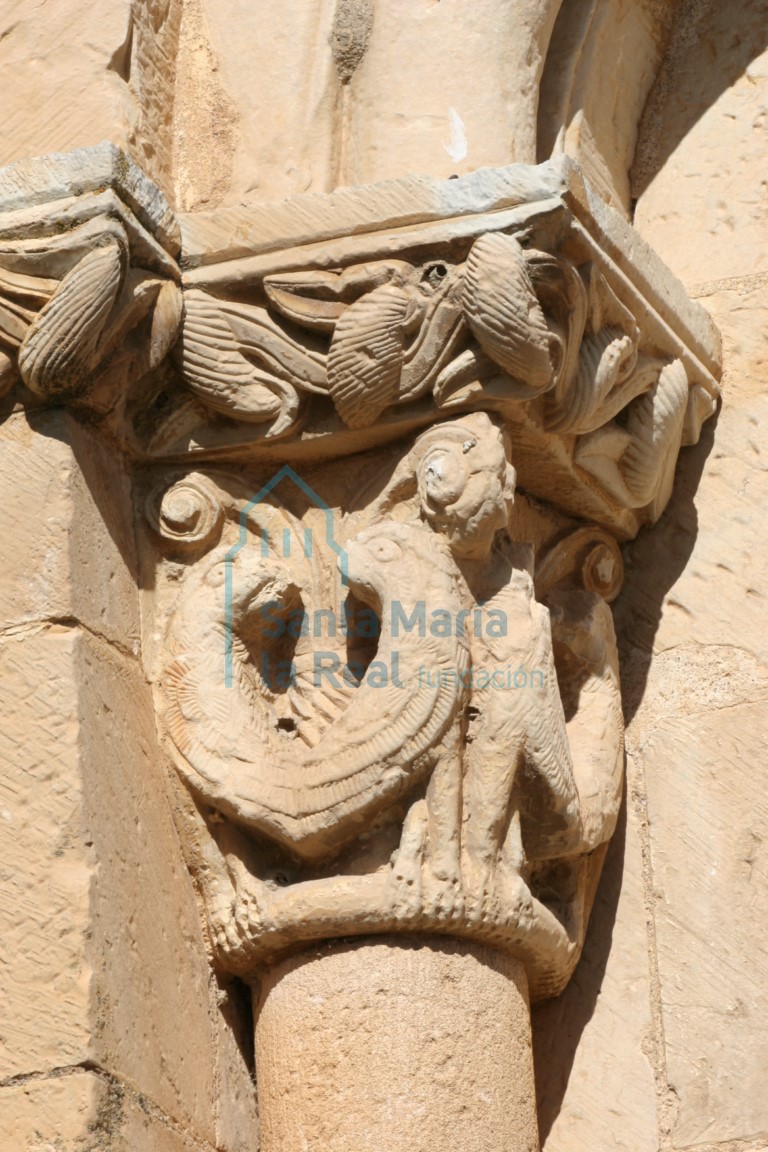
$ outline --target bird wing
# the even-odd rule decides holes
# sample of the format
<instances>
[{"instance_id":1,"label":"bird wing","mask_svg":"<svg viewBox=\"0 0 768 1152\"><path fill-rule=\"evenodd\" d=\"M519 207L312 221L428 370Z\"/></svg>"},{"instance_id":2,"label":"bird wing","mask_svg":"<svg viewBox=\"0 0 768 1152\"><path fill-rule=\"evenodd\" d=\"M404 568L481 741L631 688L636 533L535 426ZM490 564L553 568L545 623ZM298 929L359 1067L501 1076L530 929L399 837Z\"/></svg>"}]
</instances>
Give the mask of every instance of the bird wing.
<instances>
[{"instance_id":1,"label":"bird wing","mask_svg":"<svg viewBox=\"0 0 768 1152\"><path fill-rule=\"evenodd\" d=\"M105 325L117 298L123 279L124 249L113 234L104 243L90 251L63 278L53 295L32 324L21 345L19 352L19 370L27 386L38 394L70 392L83 387L98 360L98 349Z\"/></svg>"},{"instance_id":2,"label":"bird wing","mask_svg":"<svg viewBox=\"0 0 768 1152\"><path fill-rule=\"evenodd\" d=\"M328 388L340 417L350 428L359 428L369 425L397 398L399 381L403 363L404 325L410 297L407 292L397 286L386 284L367 294L350 306L339 319L328 357Z\"/></svg>"},{"instance_id":3,"label":"bird wing","mask_svg":"<svg viewBox=\"0 0 768 1152\"><path fill-rule=\"evenodd\" d=\"M490 233L480 237L473 246L466 262L463 292L463 306L472 331L483 349L501 368L514 378L526 382L540 391L546 390L554 380L551 354L551 335L528 272L523 249L514 237L501 233Z\"/></svg>"}]
</instances>

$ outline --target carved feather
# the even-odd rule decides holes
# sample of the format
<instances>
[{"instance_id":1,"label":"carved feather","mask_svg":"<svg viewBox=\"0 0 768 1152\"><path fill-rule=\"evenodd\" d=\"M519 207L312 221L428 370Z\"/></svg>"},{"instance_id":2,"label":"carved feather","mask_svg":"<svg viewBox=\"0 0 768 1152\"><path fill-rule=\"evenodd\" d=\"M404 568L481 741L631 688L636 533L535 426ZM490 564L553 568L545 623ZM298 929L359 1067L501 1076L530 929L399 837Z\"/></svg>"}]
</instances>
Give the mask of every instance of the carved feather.
<instances>
[{"instance_id":1,"label":"carved feather","mask_svg":"<svg viewBox=\"0 0 768 1152\"><path fill-rule=\"evenodd\" d=\"M371 424L397 397L403 361L404 328L410 297L406 291L393 285L384 285L363 297L350 307L339 320L328 357L328 388L340 416L350 428L360 428Z\"/></svg>"},{"instance_id":2,"label":"carved feather","mask_svg":"<svg viewBox=\"0 0 768 1152\"><path fill-rule=\"evenodd\" d=\"M36 309L45 305L59 286L58 280L28 275L0 267L0 295L5 296L9 295L19 300L32 304Z\"/></svg>"},{"instance_id":3,"label":"carved feather","mask_svg":"<svg viewBox=\"0 0 768 1152\"><path fill-rule=\"evenodd\" d=\"M178 348L180 366L187 384L205 404L237 419L256 422L271 421L280 411L281 399L249 361L242 355L231 328L214 299L199 291L191 291L185 295L185 316Z\"/></svg>"},{"instance_id":4,"label":"carved feather","mask_svg":"<svg viewBox=\"0 0 768 1152\"><path fill-rule=\"evenodd\" d=\"M574 452L575 462L598 479L608 492L630 508L644 508L654 501L659 504L654 518L659 515L669 496L676 457L680 446L688 400L689 386L685 366L678 360L661 368L657 383L628 406L622 427L613 421L578 439Z\"/></svg>"},{"instance_id":5,"label":"carved feather","mask_svg":"<svg viewBox=\"0 0 768 1152\"><path fill-rule=\"evenodd\" d=\"M688 400L689 384L686 370L682 361L676 360L662 369L656 387L633 402L629 410L626 427L632 439L622 459L623 478L633 498L633 506L643 506L652 500L663 485L665 469L670 459L676 459L682 436L682 428Z\"/></svg>"},{"instance_id":6,"label":"carved feather","mask_svg":"<svg viewBox=\"0 0 768 1152\"><path fill-rule=\"evenodd\" d=\"M383 636L377 658L394 671L398 666L403 686L391 679L381 688L368 683L352 693L349 707L333 719L314 748L282 742L248 685L247 660L257 659L239 645L238 630L262 602L287 603L288 584L270 577L273 563L251 552L243 555L230 611L234 630L233 688L225 687L225 635L226 601L222 576L225 549L220 550L184 585L174 617L173 644L176 654L162 676L166 699L165 728L178 753L178 768L191 784L237 820L261 829L305 856L313 856L354 837L364 813L390 802L430 771L435 750L453 722L463 698L469 652L464 637ZM406 603L408 612L421 597L450 611L459 612L453 565L425 529L393 523L367 530L350 545L351 583L361 580L382 598L382 619L390 620L389 599L402 593L403 556L420 557ZM419 673L423 662L434 674L428 683ZM376 548L390 545L383 560ZM314 696L311 707L324 704Z\"/></svg>"},{"instance_id":7,"label":"carved feather","mask_svg":"<svg viewBox=\"0 0 768 1152\"><path fill-rule=\"evenodd\" d=\"M522 247L514 237L499 233L488 233L475 242L466 263L463 296L463 306L472 331L483 349L502 369L514 378L526 382L538 391L545 391L553 382L553 366L550 353L551 337L528 272Z\"/></svg>"},{"instance_id":8,"label":"carved feather","mask_svg":"<svg viewBox=\"0 0 768 1152\"><path fill-rule=\"evenodd\" d=\"M29 329L36 318L36 313L22 306L11 300L0 298L0 340L14 349L18 348L24 340Z\"/></svg>"},{"instance_id":9,"label":"carved feather","mask_svg":"<svg viewBox=\"0 0 768 1152\"><path fill-rule=\"evenodd\" d=\"M113 308L122 284L124 263L123 248L114 237L110 237L107 242L89 252L62 280L51 298L38 315L23 341L19 353L19 367L22 378L30 389L39 394L57 394L82 390L98 362L100 344L108 318Z\"/></svg>"}]
</instances>

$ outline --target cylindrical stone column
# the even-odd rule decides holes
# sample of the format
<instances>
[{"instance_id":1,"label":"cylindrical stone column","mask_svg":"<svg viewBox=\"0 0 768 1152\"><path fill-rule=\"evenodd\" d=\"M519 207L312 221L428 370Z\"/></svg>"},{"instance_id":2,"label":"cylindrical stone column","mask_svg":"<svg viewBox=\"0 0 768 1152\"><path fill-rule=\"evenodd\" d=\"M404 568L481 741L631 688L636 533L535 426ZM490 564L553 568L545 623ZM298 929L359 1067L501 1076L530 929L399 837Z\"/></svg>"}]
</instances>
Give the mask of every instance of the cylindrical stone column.
<instances>
[{"instance_id":1,"label":"cylindrical stone column","mask_svg":"<svg viewBox=\"0 0 768 1152\"><path fill-rule=\"evenodd\" d=\"M496 950L449 938L410 939L392 936L327 944L281 962L263 980L256 1006L256 1057L259 1081L261 1152L533 1152L539 1149L526 975L520 963Z\"/></svg>"}]
</instances>

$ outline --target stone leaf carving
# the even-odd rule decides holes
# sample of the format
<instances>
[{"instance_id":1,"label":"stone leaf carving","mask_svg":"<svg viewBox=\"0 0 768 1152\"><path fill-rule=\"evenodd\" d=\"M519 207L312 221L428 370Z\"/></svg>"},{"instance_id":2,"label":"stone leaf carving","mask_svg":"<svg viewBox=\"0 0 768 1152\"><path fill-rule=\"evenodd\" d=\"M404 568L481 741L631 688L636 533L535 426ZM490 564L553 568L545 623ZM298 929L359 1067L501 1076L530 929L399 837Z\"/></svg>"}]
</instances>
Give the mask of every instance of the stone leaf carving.
<instances>
[{"instance_id":1,"label":"stone leaf carving","mask_svg":"<svg viewBox=\"0 0 768 1152\"><path fill-rule=\"evenodd\" d=\"M442 932L491 942L525 959L535 995L552 995L562 987L579 956L591 895L594 851L612 835L621 791L623 748L616 653L610 611L595 587L614 595L621 577L603 533L583 528L548 549L542 586L550 608L536 600L528 546L511 541L507 529L515 489L507 436L484 413L438 426L419 437L372 501L362 492L358 512L347 515L339 538L346 555L347 593L373 612L380 628L374 657L331 686L311 674L317 650L334 643L308 627L290 628L327 602L336 553L279 555L285 525L294 540L301 540L302 522L268 501L248 510L250 545L233 554L227 540L191 565L171 612L159 689L164 726L173 760L203 811L221 814L210 826L221 853L220 873L209 864L200 875L217 956L226 968L246 975L294 943L339 935L393 931ZM370 835L378 825L391 850L371 864ZM437 626L405 630L394 623L420 614ZM190 816L192 839L209 836L195 808ZM269 672L280 666L293 669L283 685ZM505 626L478 627L478 613ZM270 878L275 868L290 879L277 886ZM181 493L160 507L184 506ZM228 555L231 568L231 600L226 596ZM350 637L336 638L341 658Z\"/></svg>"},{"instance_id":2,"label":"stone leaf carving","mask_svg":"<svg viewBox=\"0 0 768 1152\"><path fill-rule=\"evenodd\" d=\"M36 241L0 242L0 338L9 352L15 351L19 375L29 390L43 397L81 399L98 390L99 378L108 371L114 388L115 354L132 361L124 380L141 376L163 360L174 342L181 317L181 294L177 284L147 269L130 267L129 240L121 225L107 217L95 218L65 234ZM144 330L132 349L125 346L126 339L142 324Z\"/></svg>"},{"instance_id":3,"label":"stone leaf carving","mask_svg":"<svg viewBox=\"0 0 768 1152\"><path fill-rule=\"evenodd\" d=\"M507 373L509 396L530 399L554 384L557 335L550 331L529 274L524 250L516 236L498 233L480 237L472 246L466 261L453 266L437 259L420 265L392 259L351 266L336 273L310 271L263 277L268 307L229 304L196 290L188 292L178 360L186 381L202 402L237 419L271 423L270 436L284 434L296 421L300 391L329 396L344 424L353 429L371 426L389 406L407 404L433 391L438 404L456 402L456 392L468 382ZM292 409L283 401L283 417L275 421L276 406L290 382L293 386Z\"/></svg>"},{"instance_id":4,"label":"stone leaf carving","mask_svg":"<svg viewBox=\"0 0 768 1152\"><path fill-rule=\"evenodd\" d=\"M104 147L27 163L22 178L33 195L20 208L16 167L0 170L0 392L19 380L43 402L72 402L106 415L109 431L131 455L166 459L269 456L275 440L290 441L294 458L339 457L410 434L445 416L478 409L497 412L515 428L517 466L525 489L571 514L601 522L626 538L659 515L669 494L674 459L682 444L693 443L715 404L717 351L712 333L649 252L636 262L621 250L638 247L625 225L595 205L580 176L567 162L494 170L453 181L400 181L275 204L228 209L211 221L203 213L181 220L186 247L180 253L177 227L161 195L118 150Z\"/></svg>"},{"instance_id":5,"label":"stone leaf carving","mask_svg":"<svg viewBox=\"0 0 768 1152\"><path fill-rule=\"evenodd\" d=\"M225 450L278 438L293 439L306 454L349 452L451 413L481 408L497 411L517 427L522 446L518 462L527 489L576 513L601 519L626 535L659 515L669 494L670 469L682 444L693 442L714 405L715 383L696 358L657 323L657 318L609 260L551 199L506 214L481 214L447 224L421 226L414 235L384 230L365 237L364 260L354 258L361 248L355 237L326 244L319 253L310 245L204 267L185 274L187 309L176 359L189 389L210 411L231 417L231 426L201 429L197 413L179 407L149 445L151 453L187 450L195 442ZM565 484L548 483L550 457L557 457ZM252 434L237 432L237 423L256 425Z\"/></svg>"},{"instance_id":6,"label":"stone leaf carving","mask_svg":"<svg viewBox=\"0 0 768 1152\"><path fill-rule=\"evenodd\" d=\"M645 364L634 375L653 382L640 391L624 409L622 422L612 419L582 437L576 447L574 458L580 466L598 478L604 487L626 506L632 508L651 506L654 520L669 500L679 448L684 441L684 425L691 406L691 392L685 366L678 360L667 365Z\"/></svg>"},{"instance_id":7,"label":"stone leaf carving","mask_svg":"<svg viewBox=\"0 0 768 1152\"><path fill-rule=\"evenodd\" d=\"M79 167L74 163L70 172L80 194L42 204L39 208L0 212L0 386L7 390L19 379L37 397L56 401L69 400L97 409L110 408L127 386L164 361L177 336L182 307L178 270L169 250L175 244L169 232L168 209L157 192L117 150L106 146L81 153L80 181L74 180ZM26 176L56 185L57 170L66 166L67 157L51 157ZM13 168L0 172L0 209L8 182L13 187ZM98 190L84 191L90 181Z\"/></svg>"},{"instance_id":8,"label":"stone leaf carving","mask_svg":"<svg viewBox=\"0 0 768 1152\"><path fill-rule=\"evenodd\" d=\"M301 343L282 330L265 309L219 302L201 292L186 293L184 321L176 356L186 382L201 402L214 410L246 422L269 423L269 434L277 436L293 428L298 418L301 390L324 392L326 383L325 357L306 343Z\"/></svg>"}]
</instances>

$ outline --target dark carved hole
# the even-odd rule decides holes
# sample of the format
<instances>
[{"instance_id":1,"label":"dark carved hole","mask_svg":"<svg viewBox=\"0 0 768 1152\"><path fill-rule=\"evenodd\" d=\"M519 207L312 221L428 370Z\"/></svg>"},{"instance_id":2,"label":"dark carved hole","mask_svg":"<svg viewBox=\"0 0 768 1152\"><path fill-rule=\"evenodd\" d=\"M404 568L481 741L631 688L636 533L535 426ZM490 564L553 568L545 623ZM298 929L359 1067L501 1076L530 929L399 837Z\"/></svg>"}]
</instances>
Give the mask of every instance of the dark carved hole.
<instances>
[{"instance_id":1,"label":"dark carved hole","mask_svg":"<svg viewBox=\"0 0 768 1152\"><path fill-rule=\"evenodd\" d=\"M479 709L473 705L468 705L465 710L465 739L467 744L472 743L474 737L473 730L473 725L479 716Z\"/></svg>"},{"instance_id":2,"label":"dark carved hole","mask_svg":"<svg viewBox=\"0 0 768 1152\"><path fill-rule=\"evenodd\" d=\"M225 977L218 977L223 994L220 1001L222 1015L232 1034L239 1049L243 1063L252 1079L255 1080L254 1026L251 989L237 978L229 979Z\"/></svg>"},{"instance_id":3,"label":"dark carved hole","mask_svg":"<svg viewBox=\"0 0 768 1152\"><path fill-rule=\"evenodd\" d=\"M430 265L425 269L424 278L432 287L437 287L448 275L448 268L443 262L439 262Z\"/></svg>"},{"instance_id":4,"label":"dark carved hole","mask_svg":"<svg viewBox=\"0 0 768 1152\"><path fill-rule=\"evenodd\" d=\"M375 611L356 597L354 593L350 592L345 605L345 615L347 631L346 656L349 669L356 678L362 680L370 665L377 655L381 628L381 622Z\"/></svg>"}]
</instances>

